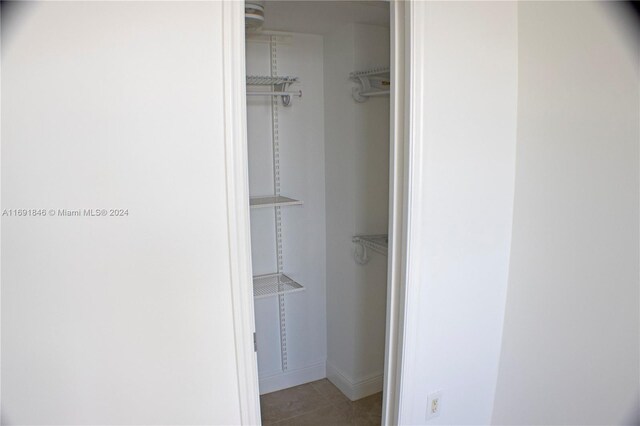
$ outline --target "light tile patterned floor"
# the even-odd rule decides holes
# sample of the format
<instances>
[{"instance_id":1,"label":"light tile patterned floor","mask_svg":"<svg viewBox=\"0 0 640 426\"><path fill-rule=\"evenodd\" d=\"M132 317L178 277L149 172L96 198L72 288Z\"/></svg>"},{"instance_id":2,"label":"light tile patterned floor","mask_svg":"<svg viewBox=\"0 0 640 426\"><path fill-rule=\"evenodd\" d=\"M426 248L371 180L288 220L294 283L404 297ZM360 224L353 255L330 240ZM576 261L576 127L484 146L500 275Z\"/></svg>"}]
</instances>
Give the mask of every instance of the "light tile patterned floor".
<instances>
[{"instance_id":1,"label":"light tile patterned floor","mask_svg":"<svg viewBox=\"0 0 640 426\"><path fill-rule=\"evenodd\" d=\"M261 408L263 425L291 426L306 425L339 426L343 425L356 426L381 425L382 393L375 394L357 401L352 402L345 396L330 382L326 378L318 381L267 394L261 396Z\"/></svg>"}]
</instances>

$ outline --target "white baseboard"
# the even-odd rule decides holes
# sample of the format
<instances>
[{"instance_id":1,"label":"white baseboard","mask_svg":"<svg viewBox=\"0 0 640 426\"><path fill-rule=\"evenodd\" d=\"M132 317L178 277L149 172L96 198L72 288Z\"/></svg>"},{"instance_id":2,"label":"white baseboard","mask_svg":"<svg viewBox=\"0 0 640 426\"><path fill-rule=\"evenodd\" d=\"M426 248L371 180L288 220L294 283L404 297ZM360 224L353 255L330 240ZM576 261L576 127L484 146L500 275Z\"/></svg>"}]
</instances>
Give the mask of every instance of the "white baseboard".
<instances>
[{"instance_id":1,"label":"white baseboard","mask_svg":"<svg viewBox=\"0 0 640 426\"><path fill-rule=\"evenodd\" d=\"M259 387L260 395L284 389L322 379L326 377L326 362L324 361L299 369L289 370L285 372L280 372L259 378Z\"/></svg>"},{"instance_id":2,"label":"white baseboard","mask_svg":"<svg viewBox=\"0 0 640 426\"><path fill-rule=\"evenodd\" d=\"M351 400L354 401L379 392L383 390L383 373L376 374L359 381L354 381L349 378L339 370L328 362L326 362L326 368L327 378L343 393Z\"/></svg>"}]
</instances>

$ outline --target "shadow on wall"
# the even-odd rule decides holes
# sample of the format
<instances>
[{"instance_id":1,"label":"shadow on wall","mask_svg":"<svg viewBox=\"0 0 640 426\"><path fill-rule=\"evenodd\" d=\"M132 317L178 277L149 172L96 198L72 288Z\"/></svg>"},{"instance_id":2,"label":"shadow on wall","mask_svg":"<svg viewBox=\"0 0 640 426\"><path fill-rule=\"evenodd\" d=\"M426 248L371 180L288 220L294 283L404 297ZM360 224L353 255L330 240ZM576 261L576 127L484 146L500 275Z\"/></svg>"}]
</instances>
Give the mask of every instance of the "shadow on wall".
<instances>
[{"instance_id":1,"label":"shadow on wall","mask_svg":"<svg viewBox=\"0 0 640 426\"><path fill-rule=\"evenodd\" d=\"M630 55L632 60L638 57L636 53L640 47L640 1L626 1L622 2L605 2L606 11L609 12L612 23L612 27L621 32L627 41Z\"/></svg>"},{"instance_id":2,"label":"shadow on wall","mask_svg":"<svg viewBox=\"0 0 640 426\"><path fill-rule=\"evenodd\" d=\"M624 13L629 16L631 20L630 24L635 27L637 31L640 31L640 2L636 0L637 1L628 1L621 3L624 8ZM615 2L611 4L616 4Z\"/></svg>"},{"instance_id":3,"label":"shadow on wall","mask_svg":"<svg viewBox=\"0 0 640 426\"><path fill-rule=\"evenodd\" d=\"M4 1L0 1L0 14L2 50L2 54L4 55L9 51L13 37L20 28L24 26L32 11L37 6L37 2Z\"/></svg>"},{"instance_id":4,"label":"shadow on wall","mask_svg":"<svg viewBox=\"0 0 640 426\"><path fill-rule=\"evenodd\" d=\"M623 418L622 424L629 425L633 425L640 426L640 392L638 392L635 397L635 406L632 406L629 411Z\"/></svg>"}]
</instances>

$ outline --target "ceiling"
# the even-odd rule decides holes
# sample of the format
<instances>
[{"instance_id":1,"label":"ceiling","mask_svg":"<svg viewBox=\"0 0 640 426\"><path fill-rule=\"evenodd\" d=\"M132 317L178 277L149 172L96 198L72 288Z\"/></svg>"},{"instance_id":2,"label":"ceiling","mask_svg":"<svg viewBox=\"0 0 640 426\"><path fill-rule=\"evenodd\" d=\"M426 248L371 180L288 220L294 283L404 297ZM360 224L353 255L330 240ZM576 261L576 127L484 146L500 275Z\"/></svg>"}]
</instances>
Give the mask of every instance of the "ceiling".
<instances>
[{"instance_id":1,"label":"ceiling","mask_svg":"<svg viewBox=\"0 0 640 426\"><path fill-rule=\"evenodd\" d=\"M389 3L385 1L326 1L322 0L310 1L269 1L264 2L265 8L265 22L263 26L264 30L295 32L318 34L328 34L349 23L357 23L377 25L389 27Z\"/></svg>"}]
</instances>

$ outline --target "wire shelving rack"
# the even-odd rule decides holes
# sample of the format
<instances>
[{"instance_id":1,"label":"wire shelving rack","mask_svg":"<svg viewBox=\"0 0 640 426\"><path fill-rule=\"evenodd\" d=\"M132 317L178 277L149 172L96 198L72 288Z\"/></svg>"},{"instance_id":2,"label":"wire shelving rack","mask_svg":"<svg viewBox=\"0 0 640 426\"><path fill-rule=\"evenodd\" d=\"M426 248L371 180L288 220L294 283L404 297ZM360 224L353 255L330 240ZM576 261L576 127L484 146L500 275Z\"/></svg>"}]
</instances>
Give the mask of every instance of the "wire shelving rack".
<instances>
[{"instance_id":1,"label":"wire shelving rack","mask_svg":"<svg viewBox=\"0 0 640 426\"><path fill-rule=\"evenodd\" d=\"M277 196L250 197L250 206L252 209L259 208L280 207L285 206L302 205L304 201L296 200L288 197L278 195Z\"/></svg>"},{"instance_id":2,"label":"wire shelving rack","mask_svg":"<svg viewBox=\"0 0 640 426\"><path fill-rule=\"evenodd\" d=\"M374 235L357 235L352 238L352 242L360 246L360 250L356 247L354 251L354 257L357 263L362 264L368 263L369 259L368 250L371 250L382 255L387 256L388 250L388 234L376 234Z\"/></svg>"},{"instance_id":3,"label":"wire shelving rack","mask_svg":"<svg viewBox=\"0 0 640 426\"><path fill-rule=\"evenodd\" d=\"M357 87L353 88L352 95L357 102L364 102L373 96L380 96L389 95L391 86L390 71L389 67L378 67L363 71L355 71L350 73L349 78L358 83Z\"/></svg>"},{"instance_id":4,"label":"wire shelving rack","mask_svg":"<svg viewBox=\"0 0 640 426\"><path fill-rule=\"evenodd\" d=\"M246 82L247 86L259 86L268 87L272 90L247 90L247 96L280 96L284 106L289 106L291 101L291 96L302 97L302 90L288 90L292 84L299 83L299 78L291 76L268 76L250 75L246 77Z\"/></svg>"},{"instance_id":5,"label":"wire shelving rack","mask_svg":"<svg viewBox=\"0 0 640 426\"><path fill-rule=\"evenodd\" d=\"M253 279L253 289L254 297L255 299L291 293L304 290L303 286L283 273L277 273L275 274L270 274L255 276Z\"/></svg>"}]
</instances>

